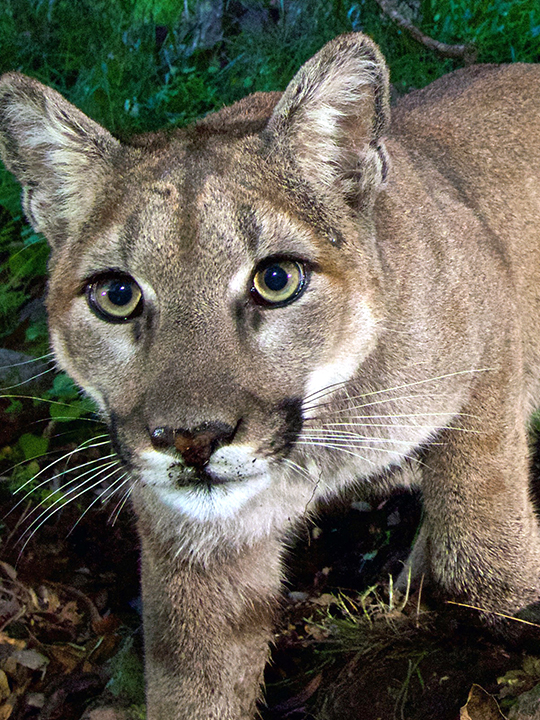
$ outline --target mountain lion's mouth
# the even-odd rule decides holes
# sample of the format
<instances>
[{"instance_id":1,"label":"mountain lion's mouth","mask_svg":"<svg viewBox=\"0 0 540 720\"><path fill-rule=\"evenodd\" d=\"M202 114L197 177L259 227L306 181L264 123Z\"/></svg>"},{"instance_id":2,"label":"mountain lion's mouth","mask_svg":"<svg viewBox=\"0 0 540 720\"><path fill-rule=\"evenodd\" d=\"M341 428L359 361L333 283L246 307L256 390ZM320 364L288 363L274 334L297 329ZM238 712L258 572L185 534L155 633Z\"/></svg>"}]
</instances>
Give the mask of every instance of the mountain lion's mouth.
<instances>
[{"instance_id":1,"label":"mountain lion's mouth","mask_svg":"<svg viewBox=\"0 0 540 720\"><path fill-rule=\"evenodd\" d=\"M210 488L219 485L223 485L243 479L242 477L229 478L218 474L207 468L201 470L186 472L186 468L181 468L179 474L174 479L176 486L181 487Z\"/></svg>"}]
</instances>

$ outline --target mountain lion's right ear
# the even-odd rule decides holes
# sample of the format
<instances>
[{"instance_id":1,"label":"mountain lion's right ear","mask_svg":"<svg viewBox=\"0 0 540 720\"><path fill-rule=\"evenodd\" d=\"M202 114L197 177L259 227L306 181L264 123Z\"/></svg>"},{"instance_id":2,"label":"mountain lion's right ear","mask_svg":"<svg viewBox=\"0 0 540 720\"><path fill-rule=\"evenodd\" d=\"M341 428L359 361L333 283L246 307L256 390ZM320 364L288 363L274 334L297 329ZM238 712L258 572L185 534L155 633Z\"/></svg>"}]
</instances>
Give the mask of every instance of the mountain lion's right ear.
<instances>
[{"instance_id":1,"label":"mountain lion's right ear","mask_svg":"<svg viewBox=\"0 0 540 720\"><path fill-rule=\"evenodd\" d=\"M389 81L386 63L377 46L362 33L349 33L338 37L326 45L313 57L303 65L289 84L274 110L267 127L270 137L297 166L310 185L324 195L337 193L356 209L370 207L376 192L386 177L389 163L383 140L389 121Z\"/></svg>"},{"instance_id":2,"label":"mountain lion's right ear","mask_svg":"<svg viewBox=\"0 0 540 720\"><path fill-rule=\"evenodd\" d=\"M120 144L112 135L68 102L57 92L33 79L17 73L8 73L0 78L0 154L5 165L16 177L23 187L23 208L34 229L45 234L53 246L66 237L75 234L88 217L96 198L102 191L112 169L111 158Z\"/></svg>"}]
</instances>

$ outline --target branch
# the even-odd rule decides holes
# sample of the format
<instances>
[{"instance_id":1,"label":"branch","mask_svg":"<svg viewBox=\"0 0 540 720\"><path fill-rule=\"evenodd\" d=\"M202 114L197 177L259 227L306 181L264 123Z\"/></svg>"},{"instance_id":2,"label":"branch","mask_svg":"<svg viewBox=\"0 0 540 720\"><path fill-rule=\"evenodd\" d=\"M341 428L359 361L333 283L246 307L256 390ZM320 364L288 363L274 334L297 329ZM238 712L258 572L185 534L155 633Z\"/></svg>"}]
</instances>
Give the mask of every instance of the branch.
<instances>
[{"instance_id":1,"label":"branch","mask_svg":"<svg viewBox=\"0 0 540 720\"><path fill-rule=\"evenodd\" d=\"M476 46L469 44L452 45L440 42L426 35L402 15L396 8L391 0L376 0L376 1L385 14L400 27L404 29L418 42L443 57L462 60L468 65L476 62L477 51Z\"/></svg>"}]
</instances>

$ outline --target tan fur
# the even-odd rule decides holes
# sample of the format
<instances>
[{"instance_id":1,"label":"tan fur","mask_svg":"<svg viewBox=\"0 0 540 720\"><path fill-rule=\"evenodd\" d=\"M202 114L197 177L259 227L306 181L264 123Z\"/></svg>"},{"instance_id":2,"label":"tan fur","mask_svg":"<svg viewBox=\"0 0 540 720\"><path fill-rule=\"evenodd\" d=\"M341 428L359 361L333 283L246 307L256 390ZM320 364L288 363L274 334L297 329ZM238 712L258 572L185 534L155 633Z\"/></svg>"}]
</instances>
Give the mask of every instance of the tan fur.
<instances>
[{"instance_id":1,"label":"tan fur","mask_svg":"<svg viewBox=\"0 0 540 720\"><path fill-rule=\"evenodd\" d=\"M98 403L124 465L130 470L141 539L149 720L248 720L254 716L280 584L282 543L318 503L352 485L419 482L425 502L425 520L410 561L413 577L424 573L445 597L478 605L490 612L540 614L540 537L528 490L527 421L539 399L540 377L540 67L523 65L472 67L449 75L400 101L389 119L387 70L377 47L360 33L338 37L302 68L282 96L257 94L184 130L142 136L123 146L53 91L17 73L4 76L0 88L0 136L3 160L25 187L25 211L35 227L45 232L53 248L48 302L52 340L58 361ZM84 287L111 270L132 276L144 294L143 314L123 323L110 323L90 310ZM260 263L274 256L301 261L309 277L305 291L283 307L257 305L251 286Z\"/></svg>"}]
</instances>

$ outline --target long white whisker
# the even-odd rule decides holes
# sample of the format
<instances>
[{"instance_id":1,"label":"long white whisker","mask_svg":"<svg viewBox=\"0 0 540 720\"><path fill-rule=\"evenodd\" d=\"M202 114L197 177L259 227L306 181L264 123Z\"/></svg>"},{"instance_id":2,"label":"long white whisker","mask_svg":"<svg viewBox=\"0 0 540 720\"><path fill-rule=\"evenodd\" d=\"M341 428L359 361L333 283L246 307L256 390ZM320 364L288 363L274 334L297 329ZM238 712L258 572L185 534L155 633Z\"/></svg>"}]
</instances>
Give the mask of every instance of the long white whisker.
<instances>
[{"instance_id":1,"label":"long white whisker","mask_svg":"<svg viewBox=\"0 0 540 720\"><path fill-rule=\"evenodd\" d=\"M405 383L381 390L374 391L362 394L358 397L367 397L380 394L417 386L429 383L436 381L467 374L492 371L495 368L481 368L477 369L472 369L459 371L448 373L422 380L416 381L409 383Z\"/></svg>"},{"instance_id":2,"label":"long white whisker","mask_svg":"<svg viewBox=\"0 0 540 720\"><path fill-rule=\"evenodd\" d=\"M348 381L340 381L327 386L316 391L308 395L304 399L304 403L311 401L324 396L333 392L337 389L346 385Z\"/></svg>"},{"instance_id":3,"label":"long white whisker","mask_svg":"<svg viewBox=\"0 0 540 720\"><path fill-rule=\"evenodd\" d=\"M364 395L348 395L347 400L350 404L345 407L337 408L332 411L336 413L343 412L347 412L351 410L373 407L377 405L383 405L392 402L398 402L406 400L432 400L441 398L448 399L448 393L413 393L415 394L400 395L393 397L387 397L355 405L351 402L364 398ZM331 402L316 405L312 407L302 408L305 410L315 409L327 407Z\"/></svg>"},{"instance_id":4,"label":"long white whisker","mask_svg":"<svg viewBox=\"0 0 540 720\"><path fill-rule=\"evenodd\" d=\"M400 418L431 417L447 416L452 413L444 412L433 412L425 411L427 412L415 413L399 413L393 414L393 413L374 415L359 415L351 416L355 419L370 419ZM353 407L349 409L353 411L359 408Z\"/></svg>"},{"instance_id":5,"label":"long white whisker","mask_svg":"<svg viewBox=\"0 0 540 720\"><path fill-rule=\"evenodd\" d=\"M117 521L120 514L133 490L133 486L130 482L130 478L127 476L121 484L115 491L115 492L119 490L127 483L128 487L126 491L111 513L109 517L109 521L113 526ZM129 474L126 472L126 476Z\"/></svg>"},{"instance_id":6,"label":"long white whisker","mask_svg":"<svg viewBox=\"0 0 540 720\"><path fill-rule=\"evenodd\" d=\"M76 491L77 487L82 487L85 483L92 482L95 477L100 473L105 472L111 467L119 465L117 459L103 463L100 466L91 468L85 472L73 478L64 484L60 490L61 494L48 508L53 507L62 502L71 492ZM28 516L29 518L45 506L49 498L45 497L32 509ZM36 490L47 484L51 480L47 479L38 485L35 489L28 492L25 496L18 504L28 497ZM82 483L81 478L89 475L91 476ZM50 479L54 480L56 476Z\"/></svg>"},{"instance_id":7,"label":"long white whisker","mask_svg":"<svg viewBox=\"0 0 540 720\"><path fill-rule=\"evenodd\" d=\"M10 466L8 472L11 472L17 468L33 461L34 460L43 458L48 457L54 455L57 450L51 450L44 453L40 453L34 456L27 458L16 463ZM91 439L97 439L108 436L104 434L97 436ZM17 492L25 486L23 485L14 492ZM36 476L34 476L27 482L31 482ZM61 437L58 435L54 437ZM57 461L54 461L52 464Z\"/></svg>"},{"instance_id":8,"label":"long white whisker","mask_svg":"<svg viewBox=\"0 0 540 720\"><path fill-rule=\"evenodd\" d=\"M297 473L309 481L309 482L314 483L315 481L314 479L306 468L304 468L297 463L293 461L289 458L283 458L283 462L288 465Z\"/></svg>"},{"instance_id":9,"label":"long white whisker","mask_svg":"<svg viewBox=\"0 0 540 720\"><path fill-rule=\"evenodd\" d=\"M364 456L357 453L346 447L336 446L330 443L322 442L318 442L310 440L306 440L304 441L299 439L296 442L297 445L305 445L313 447L320 447L339 450L340 451L351 455L357 458L376 466L377 464ZM381 448L374 448L366 447L362 449L375 450L381 450ZM382 450L382 451L386 452L390 452L388 451Z\"/></svg>"},{"instance_id":10,"label":"long white whisker","mask_svg":"<svg viewBox=\"0 0 540 720\"><path fill-rule=\"evenodd\" d=\"M85 466L101 463L103 465L96 467L92 467L84 473L79 474L63 486L63 492L68 487L87 475L95 472L101 468L107 468L118 463L115 453L111 454L88 462L73 468L68 468L60 473L54 475L50 478L46 478L35 487L28 491L18 502L14 509L21 503L42 487L55 480L56 480L69 473L76 473ZM34 508L34 511L40 507L41 503ZM109 462L110 458L116 458Z\"/></svg>"},{"instance_id":11,"label":"long white whisker","mask_svg":"<svg viewBox=\"0 0 540 720\"><path fill-rule=\"evenodd\" d=\"M111 495L119 488L114 485L122 484L128 473L124 472L119 478L116 478L112 484L104 489L88 506L80 516L72 527L68 534L69 536L81 521L86 514L102 497L108 493ZM102 478L101 482L105 482L115 472L121 469L119 466L104 478Z\"/></svg>"},{"instance_id":12,"label":"long white whisker","mask_svg":"<svg viewBox=\"0 0 540 720\"><path fill-rule=\"evenodd\" d=\"M81 451L103 446L108 444L109 440L102 442L96 443L92 445L88 445L87 443L93 442L94 438L89 439L84 441L72 450L66 453L58 459L54 460L42 469L17 489L16 492L21 492L27 485L56 464L61 462L66 459ZM106 437L105 434L99 437ZM40 455L35 457L41 457Z\"/></svg>"},{"instance_id":13,"label":"long white whisker","mask_svg":"<svg viewBox=\"0 0 540 720\"><path fill-rule=\"evenodd\" d=\"M37 374L17 383L7 386L2 386L2 390L11 390L13 389L34 381L43 376L51 372L55 372L55 367L51 367ZM0 371L5 368L0 367ZM6 367L12 367L11 365Z\"/></svg>"},{"instance_id":14,"label":"long white whisker","mask_svg":"<svg viewBox=\"0 0 540 720\"><path fill-rule=\"evenodd\" d=\"M29 360L13 363L6 365L0 366L0 370L8 369L13 367L17 367L30 364L36 362L42 361L48 358L52 358L48 362L54 362L54 353L50 352L38 357L29 359Z\"/></svg>"},{"instance_id":15,"label":"long white whisker","mask_svg":"<svg viewBox=\"0 0 540 720\"><path fill-rule=\"evenodd\" d=\"M348 449L352 450L354 449L369 450L377 452L390 453L399 453L399 450L393 449L389 449L384 447L367 445L362 443L361 445L357 446L346 440L334 439L330 438L327 440L323 438L317 439L298 440L296 444L311 444L329 448L340 449Z\"/></svg>"},{"instance_id":16,"label":"long white whisker","mask_svg":"<svg viewBox=\"0 0 540 720\"><path fill-rule=\"evenodd\" d=\"M361 442L366 440L370 442L376 442L397 444L401 444L410 446L411 441L407 440L402 440L390 438L383 438L364 435L351 431L352 432L329 430L322 429L319 431L314 430L310 431L303 431L301 437L307 439L316 439L323 440L327 439L331 440L342 441L349 440L355 442ZM419 426L411 426L415 427Z\"/></svg>"},{"instance_id":17,"label":"long white whisker","mask_svg":"<svg viewBox=\"0 0 540 720\"><path fill-rule=\"evenodd\" d=\"M371 428L375 427L384 428L402 428L417 429L430 430L438 432L442 430L453 430L459 432L474 434L482 434L482 431L465 428L461 428L456 426L450 425L435 426L431 424L418 424L396 423L357 423L345 422L343 423L325 423L328 427L343 426L349 426L354 425L354 427L363 428L361 427Z\"/></svg>"},{"instance_id":18,"label":"long white whisker","mask_svg":"<svg viewBox=\"0 0 540 720\"><path fill-rule=\"evenodd\" d=\"M102 475L108 468L101 469L94 475L70 490L66 495L57 499L36 518L31 523L21 536L21 541L25 535L30 534L21 549L20 553L22 554L28 543L34 535L51 516L59 509L74 501L83 494L98 486L121 468L117 467L103 479ZM97 476L99 479L93 482Z\"/></svg>"},{"instance_id":19,"label":"long white whisker","mask_svg":"<svg viewBox=\"0 0 540 720\"><path fill-rule=\"evenodd\" d=\"M452 373L448 373L437 376L431 377L427 379L400 384L392 387L364 393L354 397L358 398L365 398L383 394L387 394L397 390L415 387L441 380L462 375L489 371L495 368L479 368L477 369L473 369L458 371ZM309 405L308 407L304 409L309 409Z\"/></svg>"}]
</instances>

